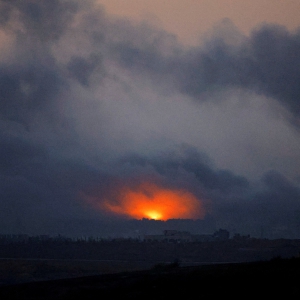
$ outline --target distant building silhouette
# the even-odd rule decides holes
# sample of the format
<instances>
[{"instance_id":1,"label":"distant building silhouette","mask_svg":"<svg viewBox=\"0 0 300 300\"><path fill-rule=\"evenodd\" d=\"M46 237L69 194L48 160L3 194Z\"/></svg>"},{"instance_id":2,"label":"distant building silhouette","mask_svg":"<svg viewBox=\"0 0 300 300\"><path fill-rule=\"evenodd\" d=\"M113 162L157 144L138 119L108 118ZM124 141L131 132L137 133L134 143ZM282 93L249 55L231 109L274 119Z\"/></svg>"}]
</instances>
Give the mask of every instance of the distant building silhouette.
<instances>
[{"instance_id":1,"label":"distant building silhouette","mask_svg":"<svg viewBox=\"0 0 300 300\"><path fill-rule=\"evenodd\" d=\"M187 231L169 230L164 230L163 234L159 235L145 235L144 238L145 241L157 241L178 242L203 242L221 240L225 240L229 239L230 234L227 230L223 229L219 229L219 230L210 235L211 234L191 234L191 233Z\"/></svg>"}]
</instances>

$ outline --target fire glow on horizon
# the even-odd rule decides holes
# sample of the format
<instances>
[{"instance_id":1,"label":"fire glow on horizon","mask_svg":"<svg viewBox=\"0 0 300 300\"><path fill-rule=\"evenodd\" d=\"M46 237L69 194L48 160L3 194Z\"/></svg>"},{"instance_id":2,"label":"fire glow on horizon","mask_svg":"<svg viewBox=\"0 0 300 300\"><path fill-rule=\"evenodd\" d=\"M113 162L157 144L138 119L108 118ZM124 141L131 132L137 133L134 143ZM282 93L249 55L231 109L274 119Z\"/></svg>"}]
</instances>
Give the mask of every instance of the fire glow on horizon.
<instances>
[{"instance_id":1,"label":"fire glow on horizon","mask_svg":"<svg viewBox=\"0 0 300 300\"><path fill-rule=\"evenodd\" d=\"M202 219L205 214L205 210L201 201L188 191L180 189L175 189L165 188L149 182L144 182L134 188L127 187L123 187L118 191L117 196L113 201L108 198L100 203L94 203L100 209L120 216L129 217L137 219L142 219L144 218L158 220L165 220L177 218Z\"/></svg>"}]
</instances>

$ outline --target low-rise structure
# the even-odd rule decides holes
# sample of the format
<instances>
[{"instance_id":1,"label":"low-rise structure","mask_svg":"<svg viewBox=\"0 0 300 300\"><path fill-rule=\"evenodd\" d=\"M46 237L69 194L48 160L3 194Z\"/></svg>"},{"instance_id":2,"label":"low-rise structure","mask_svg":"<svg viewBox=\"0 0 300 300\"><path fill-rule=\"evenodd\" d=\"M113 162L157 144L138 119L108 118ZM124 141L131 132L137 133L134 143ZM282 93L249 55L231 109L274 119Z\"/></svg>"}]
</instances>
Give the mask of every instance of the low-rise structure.
<instances>
[{"instance_id":1,"label":"low-rise structure","mask_svg":"<svg viewBox=\"0 0 300 300\"><path fill-rule=\"evenodd\" d=\"M163 234L159 235L145 235L144 238L145 241L156 241L177 242L203 242L221 240L225 240L229 239L229 234L228 230L220 229L213 234L191 234L191 233L187 231L169 230L164 230Z\"/></svg>"}]
</instances>

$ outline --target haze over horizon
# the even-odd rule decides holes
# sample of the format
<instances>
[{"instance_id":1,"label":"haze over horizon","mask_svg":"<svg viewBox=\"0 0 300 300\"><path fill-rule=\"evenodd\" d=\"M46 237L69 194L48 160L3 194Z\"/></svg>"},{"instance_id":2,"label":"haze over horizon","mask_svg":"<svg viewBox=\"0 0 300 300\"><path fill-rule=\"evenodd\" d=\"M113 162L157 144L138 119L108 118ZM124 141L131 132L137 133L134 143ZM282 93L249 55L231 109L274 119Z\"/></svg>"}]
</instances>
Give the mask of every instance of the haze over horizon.
<instances>
[{"instance_id":1,"label":"haze over horizon","mask_svg":"<svg viewBox=\"0 0 300 300\"><path fill-rule=\"evenodd\" d=\"M231 232L260 236L263 227L266 237L300 238L300 2L232 0L190 1L166 0L163 4L158 1L118 0L110 1L48 0L0 1L0 234L18 233L75 235L112 229L112 234L118 234L118 225L132 219L152 218L159 220L192 218L211 222Z\"/></svg>"}]
</instances>

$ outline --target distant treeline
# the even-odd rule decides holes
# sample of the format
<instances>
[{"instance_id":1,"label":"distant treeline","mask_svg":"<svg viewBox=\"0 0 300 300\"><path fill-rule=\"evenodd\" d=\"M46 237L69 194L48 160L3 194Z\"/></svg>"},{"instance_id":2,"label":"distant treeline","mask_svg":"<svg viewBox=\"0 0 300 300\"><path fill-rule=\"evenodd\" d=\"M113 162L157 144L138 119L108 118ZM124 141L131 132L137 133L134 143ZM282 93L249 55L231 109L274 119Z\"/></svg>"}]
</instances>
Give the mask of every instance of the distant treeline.
<instances>
[{"instance_id":1,"label":"distant treeline","mask_svg":"<svg viewBox=\"0 0 300 300\"><path fill-rule=\"evenodd\" d=\"M181 242L190 240L199 241L204 241L222 239L229 239L230 234L227 230L223 229L219 229L212 234L208 234L196 235L192 234L188 231L170 230L164 230L161 234L157 235L140 235L137 237L97 237L91 236L75 237L68 237L60 235L55 236L45 235L36 235L32 236L25 234L0 234L0 244L22 243L51 242L59 243L64 242L76 242L91 243L107 241L139 241L160 240L164 240ZM187 239L184 237L198 237L198 239ZM234 238L241 237L241 235L235 235ZM250 235L242 237L245 238L249 238ZM165 235L167 231L169 234Z\"/></svg>"},{"instance_id":2,"label":"distant treeline","mask_svg":"<svg viewBox=\"0 0 300 300\"><path fill-rule=\"evenodd\" d=\"M242 236L237 236L227 240L222 240L203 242L189 242L149 241L131 238L113 239L82 238L74 239L58 236L57 237L16 235L17 236L3 235L0 238L0 258L37 259L63 259L131 261L171 262L175 260L186 264L197 262L238 262L264 260L271 259L275 257L289 258L290 257L298 257L300 250L300 240L295 240L281 239L275 240L259 239Z\"/></svg>"},{"instance_id":3,"label":"distant treeline","mask_svg":"<svg viewBox=\"0 0 300 300\"><path fill-rule=\"evenodd\" d=\"M105 240L113 240L113 238L105 238L89 236L90 237L75 237L77 238L59 235L55 236L45 235L35 235L31 236L26 234L1 234L0 237L0 244L22 243L34 243L47 242L47 243L51 242L55 243L68 242L97 242ZM133 238L128 238L129 240Z\"/></svg>"}]
</instances>

